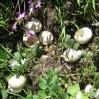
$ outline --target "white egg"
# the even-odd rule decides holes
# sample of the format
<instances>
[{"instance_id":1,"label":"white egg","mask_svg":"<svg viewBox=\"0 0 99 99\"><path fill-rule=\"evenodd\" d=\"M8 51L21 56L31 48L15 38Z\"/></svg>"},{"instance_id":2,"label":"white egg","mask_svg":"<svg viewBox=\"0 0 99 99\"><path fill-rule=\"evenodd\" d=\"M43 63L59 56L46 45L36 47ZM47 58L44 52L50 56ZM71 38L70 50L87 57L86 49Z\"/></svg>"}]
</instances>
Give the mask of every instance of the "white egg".
<instances>
[{"instance_id":1,"label":"white egg","mask_svg":"<svg viewBox=\"0 0 99 99\"><path fill-rule=\"evenodd\" d=\"M34 22L27 22L25 26L29 31L32 27L33 23Z\"/></svg>"},{"instance_id":2,"label":"white egg","mask_svg":"<svg viewBox=\"0 0 99 99\"><path fill-rule=\"evenodd\" d=\"M74 62L78 60L78 58L79 60L82 55L82 51L81 50L75 51L77 50L69 49L68 47L68 49L64 51L63 55L61 55L62 59L63 57L65 61L68 62Z\"/></svg>"},{"instance_id":3,"label":"white egg","mask_svg":"<svg viewBox=\"0 0 99 99\"><path fill-rule=\"evenodd\" d=\"M24 85L26 81L26 78L23 76L18 76L18 77L15 75L13 76L8 80L8 84L9 88L16 90L21 90L21 89Z\"/></svg>"},{"instance_id":4,"label":"white egg","mask_svg":"<svg viewBox=\"0 0 99 99\"><path fill-rule=\"evenodd\" d=\"M42 27L42 26L41 22L37 19L36 18L32 18L31 21L30 21L25 24L25 28L28 30L32 30L36 33L41 31Z\"/></svg>"},{"instance_id":5,"label":"white egg","mask_svg":"<svg viewBox=\"0 0 99 99\"><path fill-rule=\"evenodd\" d=\"M92 37L92 30L87 27L84 27L82 28L77 31L76 32L74 36L75 41L80 44L84 44L88 42Z\"/></svg>"},{"instance_id":6,"label":"white egg","mask_svg":"<svg viewBox=\"0 0 99 99\"><path fill-rule=\"evenodd\" d=\"M14 93L18 93L22 91L22 88L16 89L14 89L9 86L8 87L10 90L11 91Z\"/></svg>"},{"instance_id":7,"label":"white egg","mask_svg":"<svg viewBox=\"0 0 99 99\"><path fill-rule=\"evenodd\" d=\"M42 31L39 35L39 40L42 44L47 45L51 44L53 41L54 37L52 33L48 31Z\"/></svg>"},{"instance_id":8,"label":"white egg","mask_svg":"<svg viewBox=\"0 0 99 99\"><path fill-rule=\"evenodd\" d=\"M31 48L35 46L34 45L39 43L38 37L35 35L30 35L27 33L23 35L23 41L26 46Z\"/></svg>"}]
</instances>

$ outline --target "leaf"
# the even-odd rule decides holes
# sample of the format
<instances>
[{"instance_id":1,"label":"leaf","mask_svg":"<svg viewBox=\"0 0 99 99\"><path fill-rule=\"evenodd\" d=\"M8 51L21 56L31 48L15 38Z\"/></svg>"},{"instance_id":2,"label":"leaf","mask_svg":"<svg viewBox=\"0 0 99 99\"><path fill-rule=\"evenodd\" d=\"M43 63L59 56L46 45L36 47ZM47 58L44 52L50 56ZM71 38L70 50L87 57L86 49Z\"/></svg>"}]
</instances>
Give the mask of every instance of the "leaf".
<instances>
[{"instance_id":1,"label":"leaf","mask_svg":"<svg viewBox=\"0 0 99 99\"><path fill-rule=\"evenodd\" d=\"M65 42L68 42L70 39L71 37L72 36L67 34L65 37Z\"/></svg>"},{"instance_id":2,"label":"leaf","mask_svg":"<svg viewBox=\"0 0 99 99\"><path fill-rule=\"evenodd\" d=\"M32 95L28 95L25 99L34 99Z\"/></svg>"},{"instance_id":3,"label":"leaf","mask_svg":"<svg viewBox=\"0 0 99 99\"><path fill-rule=\"evenodd\" d=\"M0 3L0 7L1 6L6 9L6 5L5 7L4 4Z\"/></svg>"},{"instance_id":4,"label":"leaf","mask_svg":"<svg viewBox=\"0 0 99 99\"><path fill-rule=\"evenodd\" d=\"M43 99L47 96L45 90L39 90L38 93L38 95L42 97Z\"/></svg>"},{"instance_id":5,"label":"leaf","mask_svg":"<svg viewBox=\"0 0 99 99\"><path fill-rule=\"evenodd\" d=\"M89 99L88 96L82 95L82 99ZM99 98L98 97L98 99L99 99Z\"/></svg>"},{"instance_id":6,"label":"leaf","mask_svg":"<svg viewBox=\"0 0 99 99\"><path fill-rule=\"evenodd\" d=\"M55 68L55 74L58 74L59 73L59 69L57 68Z\"/></svg>"},{"instance_id":7,"label":"leaf","mask_svg":"<svg viewBox=\"0 0 99 99\"><path fill-rule=\"evenodd\" d=\"M33 99L39 99L39 96L35 95L34 94Z\"/></svg>"},{"instance_id":8,"label":"leaf","mask_svg":"<svg viewBox=\"0 0 99 99\"><path fill-rule=\"evenodd\" d=\"M65 37L65 25L62 29L62 31L59 38L60 40L64 38L62 37Z\"/></svg>"},{"instance_id":9,"label":"leaf","mask_svg":"<svg viewBox=\"0 0 99 99\"><path fill-rule=\"evenodd\" d=\"M71 95L69 99L74 99L76 98L72 96Z\"/></svg>"},{"instance_id":10,"label":"leaf","mask_svg":"<svg viewBox=\"0 0 99 99\"><path fill-rule=\"evenodd\" d=\"M77 0L78 5L80 6L80 0Z\"/></svg>"},{"instance_id":11,"label":"leaf","mask_svg":"<svg viewBox=\"0 0 99 99\"><path fill-rule=\"evenodd\" d=\"M95 0L92 0L92 4L94 11L96 11L95 6Z\"/></svg>"},{"instance_id":12,"label":"leaf","mask_svg":"<svg viewBox=\"0 0 99 99\"><path fill-rule=\"evenodd\" d=\"M15 58L18 62L21 58L21 56L19 52L15 52L17 53L14 53Z\"/></svg>"},{"instance_id":13,"label":"leaf","mask_svg":"<svg viewBox=\"0 0 99 99\"><path fill-rule=\"evenodd\" d=\"M48 70L47 75L48 77L52 77L53 73L53 71L52 70Z\"/></svg>"},{"instance_id":14,"label":"leaf","mask_svg":"<svg viewBox=\"0 0 99 99\"><path fill-rule=\"evenodd\" d=\"M92 91L89 95L90 98L96 96L96 92Z\"/></svg>"},{"instance_id":15,"label":"leaf","mask_svg":"<svg viewBox=\"0 0 99 99\"><path fill-rule=\"evenodd\" d=\"M63 92L61 95L61 99L68 99L68 97L67 93Z\"/></svg>"},{"instance_id":16,"label":"leaf","mask_svg":"<svg viewBox=\"0 0 99 99\"><path fill-rule=\"evenodd\" d=\"M44 82L42 83L47 84L47 82L44 78L40 77L38 78L39 82Z\"/></svg>"},{"instance_id":17,"label":"leaf","mask_svg":"<svg viewBox=\"0 0 99 99\"><path fill-rule=\"evenodd\" d=\"M67 89L67 93L73 96L75 96L80 90L79 84L74 84L76 85L71 86Z\"/></svg>"},{"instance_id":18,"label":"leaf","mask_svg":"<svg viewBox=\"0 0 99 99\"><path fill-rule=\"evenodd\" d=\"M48 77L47 82L48 85L50 85L52 80L52 77Z\"/></svg>"},{"instance_id":19,"label":"leaf","mask_svg":"<svg viewBox=\"0 0 99 99\"><path fill-rule=\"evenodd\" d=\"M67 43L68 46L71 47L74 45L74 39L70 39Z\"/></svg>"},{"instance_id":20,"label":"leaf","mask_svg":"<svg viewBox=\"0 0 99 99\"><path fill-rule=\"evenodd\" d=\"M37 54L38 50L38 45L33 45L35 46L31 49L32 53L32 57L35 58Z\"/></svg>"},{"instance_id":21,"label":"leaf","mask_svg":"<svg viewBox=\"0 0 99 99\"><path fill-rule=\"evenodd\" d=\"M81 46L77 43L75 43L73 47L75 50L79 50L77 49Z\"/></svg>"},{"instance_id":22,"label":"leaf","mask_svg":"<svg viewBox=\"0 0 99 99\"><path fill-rule=\"evenodd\" d=\"M7 90L2 90L2 99L6 99L8 95L6 91Z\"/></svg>"},{"instance_id":23,"label":"leaf","mask_svg":"<svg viewBox=\"0 0 99 99\"><path fill-rule=\"evenodd\" d=\"M58 76L56 75L54 76L53 76L52 80L49 85L54 83L58 80Z\"/></svg>"},{"instance_id":24,"label":"leaf","mask_svg":"<svg viewBox=\"0 0 99 99\"><path fill-rule=\"evenodd\" d=\"M45 90L45 88L46 90L48 86L46 86L48 85L42 82L39 82L39 86L40 88Z\"/></svg>"},{"instance_id":25,"label":"leaf","mask_svg":"<svg viewBox=\"0 0 99 99\"><path fill-rule=\"evenodd\" d=\"M0 26L3 27L7 24L3 21L0 21Z\"/></svg>"},{"instance_id":26,"label":"leaf","mask_svg":"<svg viewBox=\"0 0 99 99\"><path fill-rule=\"evenodd\" d=\"M50 89L56 92L58 92L60 88L60 85L58 84L52 84L50 88L52 88Z\"/></svg>"}]
</instances>

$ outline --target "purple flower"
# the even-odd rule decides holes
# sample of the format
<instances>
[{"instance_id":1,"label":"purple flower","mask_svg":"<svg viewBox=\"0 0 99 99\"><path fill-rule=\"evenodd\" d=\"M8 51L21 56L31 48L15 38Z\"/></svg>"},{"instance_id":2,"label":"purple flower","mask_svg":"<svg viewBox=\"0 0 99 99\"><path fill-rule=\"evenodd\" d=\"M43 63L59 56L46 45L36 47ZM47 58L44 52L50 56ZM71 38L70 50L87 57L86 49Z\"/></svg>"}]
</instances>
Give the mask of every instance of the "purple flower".
<instances>
[{"instance_id":1,"label":"purple flower","mask_svg":"<svg viewBox=\"0 0 99 99\"><path fill-rule=\"evenodd\" d=\"M34 36L35 34L36 33L32 30L31 30L27 33L31 36Z\"/></svg>"},{"instance_id":2,"label":"purple flower","mask_svg":"<svg viewBox=\"0 0 99 99\"><path fill-rule=\"evenodd\" d=\"M32 4L33 2L34 1L30 0L28 2L28 4Z\"/></svg>"},{"instance_id":3,"label":"purple flower","mask_svg":"<svg viewBox=\"0 0 99 99\"><path fill-rule=\"evenodd\" d=\"M17 23L16 21L12 27L12 30L15 31L17 30L17 25L16 27Z\"/></svg>"},{"instance_id":4,"label":"purple flower","mask_svg":"<svg viewBox=\"0 0 99 99\"><path fill-rule=\"evenodd\" d=\"M32 6L29 8L30 12L33 12L35 8L35 5L33 3Z\"/></svg>"},{"instance_id":5,"label":"purple flower","mask_svg":"<svg viewBox=\"0 0 99 99\"><path fill-rule=\"evenodd\" d=\"M32 12L34 11L35 7L35 6L32 0L30 0L28 1L29 7L29 11Z\"/></svg>"},{"instance_id":6,"label":"purple flower","mask_svg":"<svg viewBox=\"0 0 99 99\"><path fill-rule=\"evenodd\" d=\"M41 4L41 0L37 0L37 4L36 4L35 8L41 8L42 7Z\"/></svg>"},{"instance_id":7,"label":"purple flower","mask_svg":"<svg viewBox=\"0 0 99 99\"><path fill-rule=\"evenodd\" d=\"M18 20L22 20L20 19L25 18L26 20L27 17L26 12L20 13L21 12L17 12L18 17L17 18Z\"/></svg>"}]
</instances>

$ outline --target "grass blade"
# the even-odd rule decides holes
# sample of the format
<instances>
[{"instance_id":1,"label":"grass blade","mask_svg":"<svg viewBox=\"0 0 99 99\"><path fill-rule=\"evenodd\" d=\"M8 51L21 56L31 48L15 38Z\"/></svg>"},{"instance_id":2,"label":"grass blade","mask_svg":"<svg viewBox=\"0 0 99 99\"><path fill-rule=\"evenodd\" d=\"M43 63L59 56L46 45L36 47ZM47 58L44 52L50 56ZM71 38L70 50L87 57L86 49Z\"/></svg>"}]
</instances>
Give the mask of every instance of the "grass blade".
<instances>
[{"instance_id":1,"label":"grass blade","mask_svg":"<svg viewBox=\"0 0 99 99\"><path fill-rule=\"evenodd\" d=\"M80 0L77 0L78 5L80 6Z\"/></svg>"},{"instance_id":2,"label":"grass blade","mask_svg":"<svg viewBox=\"0 0 99 99\"><path fill-rule=\"evenodd\" d=\"M92 0L92 5L95 12L95 0Z\"/></svg>"}]
</instances>

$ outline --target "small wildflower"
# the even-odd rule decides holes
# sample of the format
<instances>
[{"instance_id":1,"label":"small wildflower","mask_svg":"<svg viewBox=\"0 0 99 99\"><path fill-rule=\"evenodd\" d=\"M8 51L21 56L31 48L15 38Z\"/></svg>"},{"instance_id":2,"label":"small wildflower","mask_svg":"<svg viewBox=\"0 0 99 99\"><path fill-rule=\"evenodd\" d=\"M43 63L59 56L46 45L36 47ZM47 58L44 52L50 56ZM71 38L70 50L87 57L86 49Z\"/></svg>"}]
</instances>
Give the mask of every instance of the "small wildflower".
<instances>
[{"instance_id":1,"label":"small wildflower","mask_svg":"<svg viewBox=\"0 0 99 99\"><path fill-rule=\"evenodd\" d=\"M21 62L22 66L26 61L26 58L22 59L21 58Z\"/></svg>"},{"instance_id":2,"label":"small wildflower","mask_svg":"<svg viewBox=\"0 0 99 99\"><path fill-rule=\"evenodd\" d=\"M14 59L10 60L9 64L10 63L9 67L13 68L12 69L16 66L20 66L20 64L15 60Z\"/></svg>"},{"instance_id":3,"label":"small wildflower","mask_svg":"<svg viewBox=\"0 0 99 99\"><path fill-rule=\"evenodd\" d=\"M41 0L37 0L37 4L36 4L35 8L41 8L42 7L41 4Z\"/></svg>"},{"instance_id":4,"label":"small wildflower","mask_svg":"<svg viewBox=\"0 0 99 99\"><path fill-rule=\"evenodd\" d=\"M17 30L17 23L16 21L12 27L12 30L15 31Z\"/></svg>"},{"instance_id":5,"label":"small wildflower","mask_svg":"<svg viewBox=\"0 0 99 99\"><path fill-rule=\"evenodd\" d=\"M31 36L34 36L35 34L36 33L32 30L31 30L27 33Z\"/></svg>"},{"instance_id":6,"label":"small wildflower","mask_svg":"<svg viewBox=\"0 0 99 99\"><path fill-rule=\"evenodd\" d=\"M85 92L88 93L92 90L92 86L93 85L89 84L85 87Z\"/></svg>"},{"instance_id":7,"label":"small wildflower","mask_svg":"<svg viewBox=\"0 0 99 99\"><path fill-rule=\"evenodd\" d=\"M17 12L18 17L17 18L18 20L22 20L20 19L25 18L26 20L27 17L26 12L20 13L21 12Z\"/></svg>"},{"instance_id":8,"label":"small wildflower","mask_svg":"<svg viewBox=\"0 0 99 99\"><path fill-rule=\"evenodd\" d=\"M33 13L33 8L32 7L29 9L31 13L32 11Z\"/></svg>"},{"instance_id":9,"label":"small wildflower","mask_svg":"<svg viewBox=\"0 0 99 99\"><path fill-rule=\"evenodd\" d=\"M30 0L28 1L29 7L29 11L32 12L34 11L35 7L35 5L34 5L32 0Z\"/></svg>"},{"instance_id":10,"label":"small wildflower","mask_svg":"<svg viewBox=\"0 0 99 99\"><path fill-rule=\"evenodd\" d=\"M34 1L30 0L28 2L28 4L32 4L33 2Z\"/></svg>"}]
</instances>

